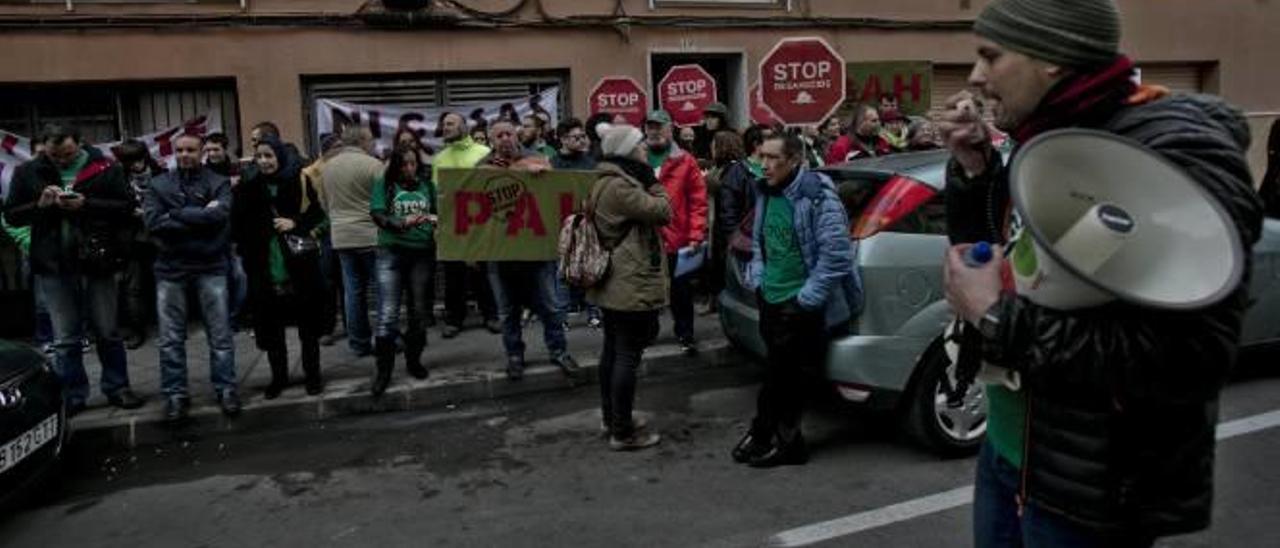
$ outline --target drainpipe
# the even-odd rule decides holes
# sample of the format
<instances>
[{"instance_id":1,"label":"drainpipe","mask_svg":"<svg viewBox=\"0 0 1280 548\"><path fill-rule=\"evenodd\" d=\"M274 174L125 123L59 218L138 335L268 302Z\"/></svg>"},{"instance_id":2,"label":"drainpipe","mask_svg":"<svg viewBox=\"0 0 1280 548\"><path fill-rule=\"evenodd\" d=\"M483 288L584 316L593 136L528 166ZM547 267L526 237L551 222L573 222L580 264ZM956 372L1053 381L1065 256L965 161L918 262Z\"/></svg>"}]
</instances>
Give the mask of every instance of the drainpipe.
<instances>
[{"instance_id":1,"label":"drainpipe","mask_svg":"<svg viewBox=\"0 0 1280 548\"><path fill-rule=\"evenodd\" d=\"M73 12L74 10L73 0L66 0L65 3L65 11L69 12Z\"/></svg>"}]
</instances>

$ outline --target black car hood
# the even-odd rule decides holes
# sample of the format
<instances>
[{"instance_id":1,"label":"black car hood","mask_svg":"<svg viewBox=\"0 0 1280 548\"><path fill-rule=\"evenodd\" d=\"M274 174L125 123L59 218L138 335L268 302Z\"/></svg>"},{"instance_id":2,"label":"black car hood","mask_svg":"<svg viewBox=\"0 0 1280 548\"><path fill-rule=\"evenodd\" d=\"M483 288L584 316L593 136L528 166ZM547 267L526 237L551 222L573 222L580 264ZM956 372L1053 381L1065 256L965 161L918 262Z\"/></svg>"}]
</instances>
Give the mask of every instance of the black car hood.
<instances>
[{"instance_id":1,"label":"black car hood","mask_svg":"<svg viewBox=\"0 0 1280 548\"><path fill-rule=\"evenodd\" d=\"M46 357L41 353L28 345L4 340L0 340L0 384L16 376L33 368L41 367L46 362Z\"/></svg>"}]
</instances>

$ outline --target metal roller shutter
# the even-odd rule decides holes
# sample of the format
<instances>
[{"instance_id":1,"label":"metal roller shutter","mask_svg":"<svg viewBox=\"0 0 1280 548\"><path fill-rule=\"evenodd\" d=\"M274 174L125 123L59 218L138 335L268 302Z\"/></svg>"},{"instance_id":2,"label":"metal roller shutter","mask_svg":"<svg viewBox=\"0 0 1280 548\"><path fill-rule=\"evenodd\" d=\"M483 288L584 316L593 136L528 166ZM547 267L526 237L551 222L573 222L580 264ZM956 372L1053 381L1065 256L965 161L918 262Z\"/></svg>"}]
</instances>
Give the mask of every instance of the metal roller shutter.
<instances>
[{"instance_id":1,"label":"metal roller shutter","mask_svg":"<svg viewBox=\"0 0 1280 548\"><path fill-rule=\"evenodd\" d=\"M126 133L130 135L143 135L178 125L198 115L215 109L219 111L222 130L228 136L233 152L239 145L239 125L237 95L232 82L195 85L150 86L133 94L123 94L121 100L122 116Z\"/></svg>"},{"instance_id":2,"label":"metal roller shutter","mask_svg":"<svg viewBox=\"0 0 1280 548\"><path fill-rule=\"evenodd\" d=\"M933 69L933 74L931 96L931 110L940 110L944 108L946 100L957 92L970 88L967 81L973 67L972 65L944 64L940 65L934 64Z\"/></svg>"}]
</instances>

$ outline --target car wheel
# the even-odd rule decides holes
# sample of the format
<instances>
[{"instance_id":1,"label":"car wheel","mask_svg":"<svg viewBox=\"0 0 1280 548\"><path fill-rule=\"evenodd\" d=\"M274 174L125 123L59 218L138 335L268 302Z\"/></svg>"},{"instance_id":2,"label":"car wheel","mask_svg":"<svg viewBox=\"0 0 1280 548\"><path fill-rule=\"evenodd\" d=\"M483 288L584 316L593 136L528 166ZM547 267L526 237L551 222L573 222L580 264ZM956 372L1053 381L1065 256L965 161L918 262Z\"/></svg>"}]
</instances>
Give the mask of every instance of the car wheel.
<instances>
[{"instance_id":1,"label":"car wheel","mask_svg":"<svg viewBox=\"0 0 1280 548\"><path fill-rule=\"evenodd\" d=\"M955 382L955 367L947 357L940 338L931 344L920 359L915 386L907 402L908 408L904 418L906 430L913 440L934 452L946 457L956 457L970 455L977 451L987 428L987 415L985 389L981 383L974 382L966 392L961 405L955 408L949 405L947 396Z\"/></svg>"}]
</instances>

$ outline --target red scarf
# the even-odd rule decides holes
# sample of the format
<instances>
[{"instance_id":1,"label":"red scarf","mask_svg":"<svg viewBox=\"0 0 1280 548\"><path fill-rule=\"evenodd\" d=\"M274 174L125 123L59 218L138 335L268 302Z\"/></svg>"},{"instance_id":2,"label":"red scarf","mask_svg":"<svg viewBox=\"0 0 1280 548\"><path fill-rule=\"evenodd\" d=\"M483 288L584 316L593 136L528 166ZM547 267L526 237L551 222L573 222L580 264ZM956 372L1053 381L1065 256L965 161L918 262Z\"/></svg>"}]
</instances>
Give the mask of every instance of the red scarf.
<instances>
[{"instance_id":1,"label":"red scarf","mask_svg":"<svg viewBox=\"0 0 1280 548\"><path fill-rule=\"evenodd\" d=\"M1057 84L1041 102L1031 116L1011 133L1017 143L1024 144L1039 134L1050 130L1080 125L1082 121L1102 120L1128 101L1138 88L1131 80L1135 64L1126 56L1121 55L1110 65L1096 71L1073 74Z\"/></svg>"}]
</instances>

